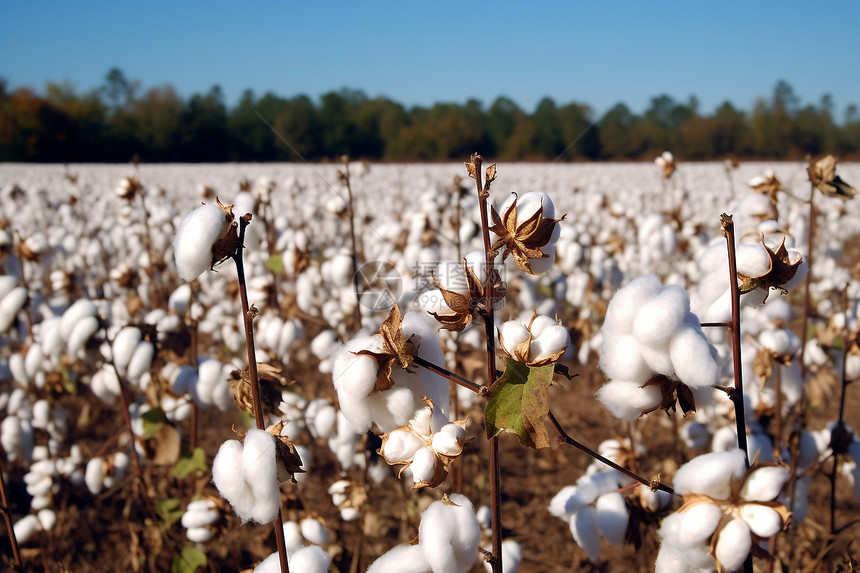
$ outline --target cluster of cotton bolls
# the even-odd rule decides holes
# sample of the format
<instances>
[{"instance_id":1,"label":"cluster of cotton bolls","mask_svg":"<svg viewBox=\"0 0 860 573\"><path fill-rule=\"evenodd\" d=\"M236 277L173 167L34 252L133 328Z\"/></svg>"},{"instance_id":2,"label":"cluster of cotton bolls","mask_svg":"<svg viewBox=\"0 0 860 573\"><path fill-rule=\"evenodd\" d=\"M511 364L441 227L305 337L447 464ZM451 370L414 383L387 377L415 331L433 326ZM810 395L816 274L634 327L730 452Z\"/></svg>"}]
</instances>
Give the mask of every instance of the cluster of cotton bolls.
<instances>
[{"instance_id":1,"label":"cluster of cotton bolls","mask_svg":"<svg viewBox=\"0 0 860 573\"><path fill-rule=\"evenodd\" d=\"M337 351L333 361L332 378L342 412L358 432L365 432L374 424L383 432L388 432L407 424L421 406L424 398L431 400L438 411L446 415L449 411L449 392L447 380L425 369L417 369L413 372L395 367L390 377L395 382L391 388L383 391L374 391L380 364L371 356L357 353L363 350L378 352L383 349L381 335L359 333ZM404 315L402 326L403 337L414 340L417 355L431 363L442 364L444 357L433 319L425 313L409 312Z\"/></svg>"},{"instance_id":2,"label":"cluster of cotton bolls","mask_svg":"<svg viewBox=\"0 0 860 573\"><path fill-rule=\"evenodd\" d=\"M250 429L246 435L243 444L236 440L228 440L222 444L213 462L212 469L213 481L221 494L231 505L234 511L243 522L254 521L262 524L271 522L278 513L280 505L278 471L275 447L275 438L264 430Z\"/></svg>"},{"instance_id":3,"label":"cluster of cotton bolls","mask_svg":"<svg viewBox=\"0 0 860 573\"><path fill-rule=\"evenodd\" d=\"M683 465L672 479L675 491L684 496L685 503L680 509L663 520L659 531L662 541L656 564L656 572L666 572L711 570L715 562L723 569L733 571L742 567L753 544L774 535L787 525L789 513L784 506L772 503L781 491L789 476L789 470L782 466L762 464L747 470L745 454L740 450L703 454ZM733 486L734 481L740 486L737 490Z\"/></svg>"},{"instance_id":4,"label":"cluster of cotton bolls","mask_svg":"<svg viewBox=\"0 0 860 573\"><path fill-rule=\"evenodd\" d=\"M84 481L88 489L93 495L97 495L105 490L111 489L119 485L123 480L127 473L130 462L130 458L127 453L119 451L108 457L96 457L92 458L87 462L84 477Z\"/></svg>"},{"instance_id":5,"label":"cluster of cotton bolls","mask_svg":"<svg viewBox=\"0 0 860 573\"><path fill-rule=\"evenodd\" d=\"M647 275L633 280L617 292L610 302L601 333L603 337L600 366L610 380L597 394L597 398L617 417L627 421L636 418L645 412L665 406L662 385L674 381L689 387L698 403L710 398L710 387L719 381L721 370L716 351L710 344L702 331L698 317L690 311L689 295L683 288L676 286L663 286L655 275ZM666 378L655 380L655 374Z\"/></svg>"},{"instance_id":6,"label":"cluster of cotton bolls","mask_svg":"<svg viewBox=\"0 0 860 573\"><path fill-rule=\"evenodd\" d=\"M208 541L215 535L216 531L214 527L221 517L220 513L215 502L210 499L199 499L190 502L187 507L180 520L182 526L186 528L186 537L191 541L197 543L204 543Z\"/></svg>"}]
</instances>

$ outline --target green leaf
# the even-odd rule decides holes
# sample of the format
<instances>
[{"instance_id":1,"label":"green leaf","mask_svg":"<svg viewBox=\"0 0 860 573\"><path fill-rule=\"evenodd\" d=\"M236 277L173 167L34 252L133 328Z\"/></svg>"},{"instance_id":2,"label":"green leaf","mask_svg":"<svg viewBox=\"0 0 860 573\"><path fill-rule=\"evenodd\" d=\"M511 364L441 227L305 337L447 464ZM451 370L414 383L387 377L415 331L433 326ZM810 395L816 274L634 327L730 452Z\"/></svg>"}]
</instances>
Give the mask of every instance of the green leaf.
<instances>
[{"instance_id":1,"label":"green leaf","mask_svg":"<svg viewBox=\"0 0 860 573\"><path fill-rule=\"evenodd\" d=\"M184 512L180 505L179 499L171 498L160 500L160 501L156 503L155 508L156 513L161 519L166 527L170 527L175 523L180 520Z\"/></svg>"},{"instance_id":2,"label":"green leaf","mask_svg":"<svg viewBox=\"0 0 860 573\"><path fill-rule=\"evenodd\" d=\"M549 411L547 402L546 391L553 378L554 365L550 364L533 368L508 357L504 373L495 383L489 395L485 412L488 439L496 436L503 430L515 433L523 446L535 448L550 447L549 437L544 424Z\"/></svg>"},{"instance_id":3,"label":"green leaf","mask_svg":"<svg viewBox=\"0 0 860 573\"><path fill-rule=\"evenodd\" d=\"M207 558L205 553L194 547L185 547L182 551L181 555L174 555L171 565L171 573L194 573L200 567L206 567L207 563Z\"/></svg>"},{"instance_id":4,"label":"green leaf","mask_svg":"<svg viewBox=\"0 0 860 573\"><path fill-rule=\"evenodd\" d=\"M204 471L208 470L205 453L201 447L197 447L192 452L181 457L171 470L171 474L175 477L180 479L185 477L196 470Z\"/></svg>"},{"instance_id":5,"label":"green leaf","mask_svg":"<svg viewBox=\"0 0 860 573\"><path fill-rule=\"evenodd\" d=\"M282 256L279 254L274 254L269 257L267 264L267 268L274 273L279 274L284 272L284 265Z\"/></svg>"},{"instance_id":6,"label":"green leaf","mask_svg":"<svg viewBox=\"0 0 860 573\"><path fill-rule=\"evenodd\" d=\"M164 412L159 408L154 408L142 414L141 418L143 422L144 436L146 438L151 438L157 434L165 420Z\"/></svg>"}]
</instances>

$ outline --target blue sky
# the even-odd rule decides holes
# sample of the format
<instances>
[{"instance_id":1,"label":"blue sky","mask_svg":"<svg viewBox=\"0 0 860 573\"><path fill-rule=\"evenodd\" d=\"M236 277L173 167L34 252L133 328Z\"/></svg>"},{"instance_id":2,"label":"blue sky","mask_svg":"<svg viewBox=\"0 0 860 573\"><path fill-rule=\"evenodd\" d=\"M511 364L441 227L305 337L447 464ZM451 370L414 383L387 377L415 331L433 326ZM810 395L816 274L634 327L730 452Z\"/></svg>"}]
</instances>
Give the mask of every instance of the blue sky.
<instances>
[{"instance_id":1,"label":"blue sky","mask_svg":"<svg viewBox=\"0 0 860 573\"><path fill-rule=\"evenodd\" d=\"M370 96L384 95L408 106L444 101L462 103L473 96L488 106L498 95L506 95L530 112L544 95L559 103L584 102L600 113L622 100L636 112L644 111L652 97L665 93L682 102L695 93L707 114L725 99L744 109L751 109L757 98L770 96L778 79L788 80L803 103L818 103L824 92L833 94L839 119L847 103L860 103L860 2L835 1L816 8L812 2L661 2L657 1L551 2L390 2L174 2L0 1L0 74L12 88L26 86L42 90L46 82L68 80L81 92L101 85L108 69L115 66L147 88L169 83L184 97L221 85L228 105L234 105L245 87L260 95L269 89L284 97L302 93L314 97L342 87L362 89Z\"/></svg>"}]
</instances>

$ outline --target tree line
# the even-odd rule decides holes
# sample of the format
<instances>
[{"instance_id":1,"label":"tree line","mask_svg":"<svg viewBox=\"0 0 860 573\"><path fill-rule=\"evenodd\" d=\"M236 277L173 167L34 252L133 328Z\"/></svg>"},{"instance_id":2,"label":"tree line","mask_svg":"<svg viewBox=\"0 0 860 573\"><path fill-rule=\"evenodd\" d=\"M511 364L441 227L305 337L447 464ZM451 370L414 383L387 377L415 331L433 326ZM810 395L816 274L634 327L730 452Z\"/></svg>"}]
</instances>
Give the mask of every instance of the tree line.
<instances>
[{"instance_id":1,"label":"tree line","mask_svg":"<svg viewBox=\"0 0 860 573\"><path fill-rule=\"evenodd\" d=\"M478 149L486 156L504 160L648 160L666 149L685 160L738 159L796 159L831 151L844 158L860 157L860 112L854 103L837 119L831 95L825 94L818 104L802 104L787 81L778 81L771 96L759 99L747 112L726 101L710 114L702 114L695 96L682 103L665 94L653 97L643 114L637 115L620 102L598 118L587 104L573 102L561 105L545 97L530 114L507 97L499 97L488 107L478 100L410 108L384 97L371 98L361 91L346 89L328 92L315 101L304 94L288 98L269 92L259 97L247 89L236 106L228 110L219 85L183 100L170 85L143 90L139 82L128 80L120 69L110 69L101 87L80 95L70 84L49 83L41 95L26 87L10 91L5 80L0 79L0 161L77 162L125 162L136 156L146 162L315 161L347 155L353 158L387 161L430 161L462 159Z\"/></svg>"}]
</instances>

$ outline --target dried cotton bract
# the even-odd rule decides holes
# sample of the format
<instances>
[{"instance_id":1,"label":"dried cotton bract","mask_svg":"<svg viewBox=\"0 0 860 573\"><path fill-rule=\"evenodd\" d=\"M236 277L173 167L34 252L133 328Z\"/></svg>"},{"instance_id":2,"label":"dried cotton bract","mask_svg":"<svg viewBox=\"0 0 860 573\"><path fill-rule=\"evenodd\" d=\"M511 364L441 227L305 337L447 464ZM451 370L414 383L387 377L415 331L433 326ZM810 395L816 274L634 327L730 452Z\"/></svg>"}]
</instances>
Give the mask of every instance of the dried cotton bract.
<instances>
[{"instance_id":1,"label":"dried cotton bract","mask_svg":"<svg viewBox=\"0 0 860 573\"><path fill-rule=\"evenodd\" d=\"M510 253L519 269L533 275L543 274L551 268L555 259L555 246L559 239L561 230L558 224L566 215L554 220L555 208L553 202L544 192L528 192L519 197L515 193L501 205L502 217L493 207L491 212L493 221L490 231L498 237L492 247L493 251L504 248L503 261Z\"/></svg>"},{"instance_id":2,"label":"dried cotton bract","mask_svg":"<svg viewBox=\"0 0 860 573\"><path fill-rule=\"evenodd\" d=\"M837 160L833 155L828 155L815 163L811 163L807 170L810 181L823 193L827 196L832 197L837 197L844 200L852 200L858 191L840 178L835 172Z\"/></svg>"}]
</instances>

